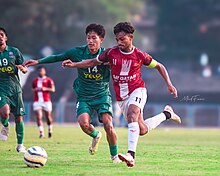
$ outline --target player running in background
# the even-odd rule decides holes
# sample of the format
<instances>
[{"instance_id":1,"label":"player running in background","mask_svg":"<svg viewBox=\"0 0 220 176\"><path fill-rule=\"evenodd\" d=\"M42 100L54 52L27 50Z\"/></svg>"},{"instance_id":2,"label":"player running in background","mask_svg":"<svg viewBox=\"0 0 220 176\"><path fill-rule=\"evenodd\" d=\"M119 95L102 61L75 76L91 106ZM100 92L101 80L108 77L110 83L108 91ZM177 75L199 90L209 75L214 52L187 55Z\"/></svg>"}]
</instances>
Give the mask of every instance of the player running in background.
<instances>
[{"instance_id":1,"label":"player running in background","mask_svg":"<svg viewBox=\"0 0 220 176\"><path fill-rule=\"evenodd\" d=\"M0 27L0 116L2 125L2 129L0 134L0 138L4 141L6 141L8 137L9 133L9 116L11 112L15 118L15 127L17 139L17 146L16 150L19 152L26 152L25 148L23 144L24 136L24 125L22 116L25 115L24 106L22 96L22 91L19 79L18 73L18 69L24 73L28 72L27 71L27 67L22 66L24 59L21 53L17 48L6 45L7 39L7 33L4 28Z\"/></svg>"},{"instance_id":2,"label":"player running in background","mask_svg":"<svg viewBox=\"0 0 220 176\"><path fill-rule=\"evenodd\" d=\"M55 92L55 87L54 82L51 78L46 76L46 71L45 67L41 66L40 66L37 68L38 72L38 77L36 77L33 81L32 85L32 89L34 92L34 98L33 109L35 113L37 118L37 122L39 133L39 137L42 138L44 137L43 118L44 113L45 114L47 122L48 128L48 137L51 138L52 136L52 104L50 94L51 92Z\"/></svg>"},{"instance_id":3,"label":"player running in background","mask_svg":"<svg viewBox=\"0 0 220 176\"><path fill-rule=\"evenodd\" d=\"M168 119L173 120L178 123L182 123L180 117L174 113L171 106L165 106L163 112L153 117L143 120L143 109L147 99L147 91L145 87L145 84L141 77L141 66L143 65L148 67L157 69L166 82L169 91L173 94L174 98L178 97L177 96L177 90L173 85L170 79L167 71L165 67L160 63L153 59L150 55L146 53L141 51L132 44L133 38L134 28L130 23L126 22L122 22L117 24L114 28L114 32L115 36L118 46L113 47L105 50L102 54L93 59L80 62L73 62L70 60L65 61L62 63L62 67L79 68L93 67L102 63L109 63L111 67L111 72L114 85L114 89L116 93L116 98L118 103L121 108L122 112L128 123L128 149L127 154L119 154L119 158L127 163L127 166L131 167L135 165L135 154L138 141L139 135L143 135L155 128L162 122Z\"/></svg>"},{"instance_id":4,"label":"player running in background","mask_svg":"<svg viewBox=\"0 0 220 176\"><path fill-rule=\"evenodd\" d=\"M101 132L96 130L92 124L91 126L92 118L92 112L96 111L98 114L99 121L103 123L109 145L110 152L112 161L117 163L122 161L118 158L118 151L117 138L116 133L113 127L112 118L112 101L109 86L110 70L109 66L98 65L100 66L96 66L88 68L78 68L78 78L74 82L73 87L77 95L77 114L78 122L81 128L85 133L93 138L89 151L92 156L97 151L99 142L102 136ZM38 60L30 60L25 63L26 66L32 66L37 64L58 62L70 59L75 62L79 62L84 59L89 60L95 57L103 52L105 49L100 47L104 39L105 35L105 30L103 26L99 24L91 24L86 27L86 35L87 45L76 47L69 50L62 54L49 56L45 58Z\"/></svg>"}]
</instances>

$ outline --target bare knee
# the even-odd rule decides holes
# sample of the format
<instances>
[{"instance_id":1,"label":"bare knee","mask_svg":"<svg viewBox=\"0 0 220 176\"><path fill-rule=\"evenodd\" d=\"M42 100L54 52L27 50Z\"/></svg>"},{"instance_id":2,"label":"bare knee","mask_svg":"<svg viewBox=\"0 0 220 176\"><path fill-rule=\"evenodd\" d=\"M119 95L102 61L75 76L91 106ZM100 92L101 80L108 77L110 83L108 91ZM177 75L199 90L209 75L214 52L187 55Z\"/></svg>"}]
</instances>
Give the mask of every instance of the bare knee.
<instances>
[{"instance_id":1,"label":"bare knee","mask_svg":"<svg viewBox=\"0 0 220 176\"><path fill-rule=\"evenodd\" d=\"M79 122L80 127L85 130L88 130L90 126L91 125L87 122Z\"/></svg>"},{"instance_id":2,"label":"bare knee","mask_svg":"<svg viewBox=\"0 0 220 176\"><path fill-rule=\"evenodd\" d=\"M1 118L5 119L9 118L10 113L10 109L8 105L7 104L3 106L0 110L0 114Z\"/></svg>"},{"instance_id":3,"label":"bare knee","mask_svg":"<svg viewBox=\"0 0 220 176\"><path fill-rule=\"evenodd\" d=\"M140 111L136 109L131 109L133 110L130 110L127 114L128 123L137 122L138 121L138 117L140 113Z\"/></svg>"},{"instance_id":4,"label":"bare knee","mask_svg":"<svg viewBox=\"0 0 220 176\"><path fill-rule=\"evenodd\" d=\"M113 125L110 121L109 123L105 123L104 126L104 128L107 133L111 133L113 130Z\"/></svg>"}]
</instances>

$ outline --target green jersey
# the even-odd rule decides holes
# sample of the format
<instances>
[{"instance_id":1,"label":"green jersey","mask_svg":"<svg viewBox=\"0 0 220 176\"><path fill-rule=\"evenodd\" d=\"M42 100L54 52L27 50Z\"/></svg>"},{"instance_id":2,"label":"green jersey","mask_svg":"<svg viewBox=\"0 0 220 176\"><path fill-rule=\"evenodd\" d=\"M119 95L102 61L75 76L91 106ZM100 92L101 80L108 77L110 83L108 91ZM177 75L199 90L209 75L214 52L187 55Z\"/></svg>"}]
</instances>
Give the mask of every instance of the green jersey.
<instances>
[{"instance_id":1,"label":"green jersey","mask_svg":"<svg viewBox=\"0 0 220 176\"><path fill-rule=\"evenodd\" d=\"M10 96L15 94L16 93L22 92L22 91L18 74L18 68L15 66L23 63L24 59L21 53L18 49L14 47L6 46L6 47L3 52L0 52L0 94L8 95Z\"/></svg>"},{"instance_id":2,"label":"green jersey","mask_svg":"<svg viewBox=\"0 0 220 176\"><path fill-rule=\"evenodd\" d=\"M110 71L110 67L105 65L99 65L92 68L77 68L78 72L78 76L76 80L74 81L73 86L74 89L77 95L77 100L80 101L88 101L92 99L96 99L101 97L105 95L110 95L109 86ZM49 63L61 61L68 59L72 60L74 62L79 62L83 60L91 59L96 57L104 51L104 48L100 48L96 54L91 54L89 50L87 45L83 45L85 46L81 46L73 48L69 50L62 54L50 56L43 58L39 60L39 63Z\"/></svg>"}]
</instances>

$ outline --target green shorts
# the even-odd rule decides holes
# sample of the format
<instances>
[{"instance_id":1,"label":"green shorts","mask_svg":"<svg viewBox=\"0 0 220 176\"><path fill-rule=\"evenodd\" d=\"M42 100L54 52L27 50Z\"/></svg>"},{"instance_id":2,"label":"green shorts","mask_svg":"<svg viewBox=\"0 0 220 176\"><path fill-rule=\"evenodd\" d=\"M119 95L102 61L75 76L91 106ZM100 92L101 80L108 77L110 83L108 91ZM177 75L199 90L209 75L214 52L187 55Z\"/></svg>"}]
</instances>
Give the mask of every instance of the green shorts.
<instances>
[{"instance_id":1,"label":"green shorts","mask_svg":"<svg viewBox=\"0 0 220 176\"><path fill-rule=\"evenodd\" d=\"M79 115L83 113L88 113L90 116L90 122L92 122L93 116L93 112L96 111L98 115L99 122L103 123L102 122L102 119L101 114L104 113L109 113L112 117L112 101L111 96L107 95L97 99L92 99L89 101L78 101L77 104L76 109L77 107L77 119Z\"/></svg>"},{"instance_id":2,"label":"green shorts","mask_svg":"<svg viewBox=\"0 0 220 176\"><path fill-rule=\"evenodd\" d=\"M10 108L10 112L15 116L21 116L25 115L24 106L23 100L22 97L22 93L18 93L12 96L9 96L4 94L0 94L0 108L7 104L8 104Z\"/></svg>"}]
</instances>

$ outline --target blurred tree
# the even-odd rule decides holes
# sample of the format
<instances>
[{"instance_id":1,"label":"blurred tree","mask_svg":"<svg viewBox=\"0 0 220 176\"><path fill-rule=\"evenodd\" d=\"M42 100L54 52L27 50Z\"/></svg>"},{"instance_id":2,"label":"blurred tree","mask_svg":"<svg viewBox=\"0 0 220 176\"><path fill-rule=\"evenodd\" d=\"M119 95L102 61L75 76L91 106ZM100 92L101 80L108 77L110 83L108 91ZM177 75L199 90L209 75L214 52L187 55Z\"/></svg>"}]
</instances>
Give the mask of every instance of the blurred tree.
<instances>
[{"instance_id":1,"label":"blurred tree","mask_svg":"<svg viewBox=\"0 0 220 176\"><path fill-rule=\"evenodd\" d=\"M85 43L84 29L87 24L94 22L101 23L106 26L108 34L112 32L112 28L115 23L121 20L130 20L133 14L139 13L138 9L142 4L142 0L135 1L135 3L131 0L114 0L110 1L106 0L80 0L82 1L74 0L17 0L0 0L0 7L1 15L0 24L6 28L9 34L9 43L16 45L25 53L35 55L39 55L43 46L48 45L55 49L59 52L67 49L73 46Z\"/></svg>"},{"instance_id":2,"label":"blurred tree","mask_svg":"<svg viewBox=\"0 0 220 176\"><path fill-rule=\"evenodd\" d=\"M185 59L188 58L198 58L201 53L205 52L212 56L215 60L219 55L220 50L218 48L220 44L220 0L202 0L198 1L186 0L171 1L165 0L155 0L151 1L158 6L158 23L157 27L158 35L158 47L159 51L167 53L168 58L179 58L181 57Z\"/></svg>"}]
</instances>

